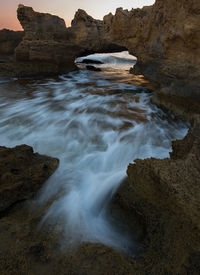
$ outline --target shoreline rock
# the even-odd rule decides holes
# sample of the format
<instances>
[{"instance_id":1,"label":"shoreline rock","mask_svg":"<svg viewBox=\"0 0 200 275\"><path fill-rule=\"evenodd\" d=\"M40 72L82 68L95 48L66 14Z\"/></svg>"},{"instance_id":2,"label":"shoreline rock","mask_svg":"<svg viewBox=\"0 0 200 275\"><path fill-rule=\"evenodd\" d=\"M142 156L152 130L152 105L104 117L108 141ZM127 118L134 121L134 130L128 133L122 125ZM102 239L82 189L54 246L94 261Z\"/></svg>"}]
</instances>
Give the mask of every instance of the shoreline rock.
<instances>
[{"instance_id":1,"label":"shoreline rock","mask_svg":"<svg viewBox=\"0 0 200 275\"><path fill-rule=\"evenodd\" d=\"M127 219L133 215L139 215L144 222L146 234L144 241L145 249L137 264L142 263L143 271L149 274L197 274L199 270L199 265L200 255L199 251L200 247L200 219L199 212L200 202L199 203L200 192L200 115L195 115L193 119L193 123L188 133L184 139L172 142L172 153L170 153L170 158L162 159L156 159L152 158L141 160L135 160L135 164L129 164L127 171L128 179L119 188L113 199L113 204L119 205L125 216L129 215Z\"/></svg>"},{"instance_id":2,"label":"shoreline rock","mask_svg":"<svg viewBox=\"0 0 200 275\"><path fill-rule=\"evenodd\" d=\"M79 9L76 13L71 27L67 28L63 19L57 16L49 14L36 12L30 7L19 5L17 12L17 16L24 30L24 34L23 39L15 49L15 58L13 58L13 62L8 62L4 64L0 64L0 76L22 77L44 75L56 75L66 73L78 69L74 63L76 58L90 53L101 52L120 51L126 49L122 46L118 45L112 41L103 37L103 21L94 19L84 11Z\"/></svg>"},{"instance_id":3,"label":"shoreline rock","mask_svg":"<svg viewBox=\"0 0 200 275\"><path fill-rule=\"evenodd\" d=\"M120 45L128 49L130 53L137 56L138 60L133 73L143 73L145 77L159 84L153 102L176 113L193 122L188 134L183 140L173 142L173 151L170 157L162 160L156 159L135 160L135 164L130 164L127 171L129 180L122 184L113 198L113 204L117 204L128 220L137 215L144 224L145 231L144 242L145 249L139 259L132 259L112 249L96 244L84 244L73 254L61 255L56 249L59 243L49 242L52 238L52 232L48 235L44 234L38 239L33 229L29 230L30 223L35 230L35 225L40 219L24 221L22 217L25 206L20 209L14 208L23 222L14 229L16 220L12 213L0 221L2 228L1 232L8 232L8 241L11 237L14 249L10 249L6 243L0 252L0 260L3 271L7 270L13 274L17 269L21 273L28 270L27 266L31 261L31 267L38 271L42 266L44 273L70 272L74 274L92 274L91 266L100 274L105 274L110 266L109 274L170 274L198 274L200 269L200 216L199 212L200 182L200 154L199 79L200 73L199 44L200 4L198 0L187 1L157 0L153 6L136 9L129 11L118 8L115 15L110 14L104 17L103 21L94 19L81 10L77 12L70 28L65 28L62 20L55 17L52 22L56 21L61 26L60 30L53 24L48 32L46 28L52 16L36 13L31 9L23 6L19 7L19 17L26 29L24 39L16 49L17 62L13 66L25 64L30 67L29 72L37 74L40 63L44 65L43 72L58 73L63 61L68 63L70 71L75 58L83 54L99 52L105 49L109 50ZM19 245L12 239L13 231L15 236L21 240ZM32 33L31 26L33 21L36 29ZM121 267L120 271L116 271L116 264ZM46 33L41 30L40 26L44 26ZM13 73L19 69L13 67ZM60 259L51 256L60 255ZM36 63L37 70L32 66ZM42 25L37 24L41 19ZM50 253L55 249L57 253Z\"/></svg>"},{"instance_id":4,"label":"shoreline rock","mask_svg":"<svg viewBox=\"0 0 200 275\"><path fill-rule=\"evenodd\" d=\"M72 22L71 27L66 28L64 20L54 15L36 12L30 7L19 5L17 12L17 16L24 30L24 34L23 41L16 47L15 52L16 62L0 66L0 75L8 76L11 71L12 76L17 75L26 76L31 74L22 69L25 63L27 71L31 71L33 75L45 74L55 75L74 70L76 67L74 63L75 58L89 54L96 53L120 51L125 50L137 57L137 62L132 71L135 74L142 74L148 79L159 84L159 92L165 92L172 96L189 97L194 99L199 98L200 84L199 85L200 71L200 35L199 31L200 27L200 4L198 0L187 1L183 0L175 2L172 0L157 0L154 5L128 11L121 8L117 9L115 15L109 14L105 16L103 20L96 20L90 16L83 10L79 9L76 13ZM42 71L38 69L42 63Z\"/></svg>"},{"instance_id":5,"label":"shoreline rock","mask_svg":"<svg viewBox=\"0 0 200 275\"><path fill-rule=\"evenodd\" d=\"M101 69L96 67L92 65L86 65L86 69L90 71L101 71Z\"/></svg>"},{"instance_id":6,"label":"shoreline rock","mask_svg":"<svg viewBox=\"0 0 200 275\"><path fill-rule=\"evenodd\" d=\"M104 64L102 61L90 59L88 58L86 58L81 61L77 63L83 64L81 63L86 64Z\"/></svg>"},{"instance_id":7,"label":"shoreline rock","mask_svg":"<svg viewBox=\"0 0 200 275\"><path fill-rule=\"evenodd\" d=\"M34 153L32 147L25 145L20 145L13 148L0 147L0 212L4 211L15 203L27 199L32 198L41 187L43 183L47 180L56 169L59 163L58 159L45 156Z\"/></svg>"},{"instance_id":8,"label":"shoreline rock","mask_svg":"<svg viewBox=\"0 0 200 275\"><path fill-rule=\"evenodd\" d=\"M200 75L200 31L200 2L197 0L187 1L183 0L174 2L173 0L157 0L154 5L145 7L141 9L124 10L121 8L117 9L115 15L110 14L104 17L104 24L108 34L115 42L125 46L129 51L129 53L137 57L137 62L133 69L134 74L142 74L147 78L158 83L161 89L166 88L169 94L179 96L195 98L199 98L200 85L199 81Z\"/></svg>"}]
</instances>

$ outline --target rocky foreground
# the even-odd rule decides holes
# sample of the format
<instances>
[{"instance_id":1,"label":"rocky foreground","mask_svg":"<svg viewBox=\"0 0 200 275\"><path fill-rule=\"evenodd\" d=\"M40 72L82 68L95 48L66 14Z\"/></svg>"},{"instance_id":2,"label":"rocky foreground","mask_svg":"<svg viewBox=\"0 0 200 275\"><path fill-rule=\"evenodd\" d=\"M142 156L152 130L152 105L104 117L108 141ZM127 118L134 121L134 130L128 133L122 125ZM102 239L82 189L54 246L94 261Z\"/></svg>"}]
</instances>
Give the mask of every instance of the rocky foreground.
<instances>
[{"instance_id":1,"label":"rocky foreground","mask_svg":"<svg viewBox=\"0 0 200 275\"><path fill-rule=\"evenodd\" d=\"M83 274L199 274L200 270L200 145L200 85L199 81L200 73L200 2L196 0L187 1L157 0L153 6L129 11L118 9L115 15L110 14L104 17L103 21L94 19L81 10L77 12L70 28L66 28L64 21L60 17L35 12L32 8L20 5L18 9L18 17L24 29L23 39L14 50L16 61L0 63L0 75L18 76L62 73L74 69L74 59L80 55L103 51L107 52L126 48L139 59L133 70L134 73L144 74L146 78L156 82L157 91L153 99L155 103L180 115L191 122L191 127L186 137L181 141L172 142L172 152L169 159L155 159L135 160L134 164L130 164L127 170L128 179L122 184L113 199L111 208L119 208L132 229L131 221L137 216L144 233L142 242L144 248L138 259L130 258L113 249L97 244L84 244L75 251L64 252L60 247L60 238L51 228L50 223L46 229L38 229L38 225L43 213L33 213L31 205L35 202L17 202L29 198L23 192L24 188L30 190L30 198L57 166L59 161L34 155L29 147L24 146L14 149L0 148L1 166L1 185L0 189L1 207L0 231L1 236L0 259L0 274ZM17 192L10 192L12 187ZM7 185L10 180L11 186ZM16 157L14 161L12 155Z\"/></svg>"},{"instance_id":2,"label":"rocky foreground","mask_svg":"<svg viewBox=\"0 0 200 275\"><path fill-rule=\"evenodd\" d=\"M170 157L162 160L156 159L135 160L135 164L130 164L127 171L128 178L122 184L113 198L111 206L111 213L118 211L121 217L129 226L135 237L135 218L139 223L143 233L141 237L142 248L136 258L131 258L113 249L100 244L94 244L84 243L74 250L66 249L67 245L62 237L62 233L59 229L59 224L56 232L54 225L49 222L41 227L39 226L41 219L46 211L45 207L39 209L37 201L33 200L24 200L32 197L41 185L57 167L59 160L34 154L31 147L23 145L12 149L1 147L0 151L1 167L1 182L0 195L1 199L0 228L1 245L0 250L0 274L103 274L199 274L200 266L200 218L199 214L200 180L200 115L194 117L192 127L185 138L181 141L176 141L172 143L173 150Z\"/></svg>"}]
</instances>

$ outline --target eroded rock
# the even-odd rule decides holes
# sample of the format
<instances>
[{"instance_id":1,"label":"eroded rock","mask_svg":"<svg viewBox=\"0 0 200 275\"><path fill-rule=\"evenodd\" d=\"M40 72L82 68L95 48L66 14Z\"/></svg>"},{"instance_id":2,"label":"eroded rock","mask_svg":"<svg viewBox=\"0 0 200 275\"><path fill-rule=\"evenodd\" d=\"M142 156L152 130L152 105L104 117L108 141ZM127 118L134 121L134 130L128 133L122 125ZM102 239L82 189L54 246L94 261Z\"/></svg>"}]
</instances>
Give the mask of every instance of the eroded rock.
<instances>
[{"instance_id":1,"label":"eroded rock","mask_svg":"<svg viewBox=\"0 0 200 275\"><path fill-rule=\"evenodd\" d=\"M149 79L158 83L162 89L167 90L168 94L178 96L197 98L199 97L200 57L200 4L198 0L187 1L157 0L154 5L140 9L124 10L121 8L117 9L115 15L109 14L104 17L103 21L94 19L83 10L79 9L76 13L70 28L66 28L64 20L56 16L48 14L35 12L32 8L21 5L18 8L18 18L25 32L24 39L16 49L16 59L23 67L23 62L28 62L32 68L32 76L36 67L31 64L41 62L45 69L45 63L48 69L51 65L53 74L70 71L75 68L74 63L75 58L79 56L99 52L110 52L128 49L130 53L137 57L137 63L133 71L137 74L142 74ZM38 75L38 69L34 73Z\"/></svg>"},{"instance_id":2,"label":"eroded rock","mask_svg":"<svg viewBox=\"0 0 200 275\"><path fill-rule=\"evenodd\" d=\"M40 189L42 185L50 176L54 172L58 166L58 159L45 156L34 153L32 147L25 145L21 145L13 148L0 147L0 211L3 211L16 202L30 198Z\"/></svg>"},{"instance_id":3,"label":"eroded rock","mask_svg":"<svg viewBox=\"0 0 200 275\"><path fill-rule=\"evenodd\" d=\"M74 70L76 67L74 63L75 59L80 56L89 53L115 51L119 51L125 48L117 45L108 39L104 39L103 34L103 21L94 19L81 9L77 11L72 22L72 27L66 28L64 20L54 15L36 12L30 7L19 5L17 12L18 19L24 29L25 35L23 40L15 50L17 64L9 64L9 70L14 73L16 67L16 75L22 76L52 74L58 74ZM30 70L19 70L25 62L25 67L27 67L26 63L29 64ZM39 70L40 66L44 70Z\"/></svg>"},{"instance_id":4,"label":"eroded rock","mask_svg":"<svg viewBox=\"0 0 200 275\"><path fill-rule=\"evenodd\" d=\"M173 151L168 158L162 160L153 158L142 160L135 160L135 163L128 166L127 172L129 179L119 189L114 199L113 203L120 205L125 215L132 215L135 213L145 221L146 235L144 243L145 247L143 255L143 264L147 273L152 274L189 274L194 274L198 273L198 263L200 259L199 251L200 247L200 217L199 210L200 204L199 200L200 194L200 116L195 116L193 124L185 138L180 141L175 141L172 143ZM197 256L193 262L190 260L193 254Z\"/></svg>"},{"instance_id":5,"label":"eroded rock","mask_svg":"<svg viewBox=\"0 0 200 275\"><path fill-rule=\"evenodd\" d=\"M155 81L160 84L162 88L167 87L169 94L173 95L191 97L195 98L199 97L200 83L199 85L200 69L200 15L200 2L197 0L188 1L184 0L179 1L167 0L157 0L154 5L128 11L121 8L117 9L115 15L110 14L104 17L104 27L109 36L112 37L115 42L125 46L129 52L137 57L137 63L134 69L134 73L142 74L149 79Z\"/></svg>"},{"instance_id":6,"label":"eroded rock","mask_svg":"<svg viewBox=\"0 0 200 275\"><path fill-rule=\"evenodd\" d=\"M23 36L24 36L24 32L22 31L13 31L6 29L2 29L4 30L0 30L0 57L2 57L5 55L13 55L14 53L15 48L17 47L22 40Z\"/></svg>"}]
</instances>

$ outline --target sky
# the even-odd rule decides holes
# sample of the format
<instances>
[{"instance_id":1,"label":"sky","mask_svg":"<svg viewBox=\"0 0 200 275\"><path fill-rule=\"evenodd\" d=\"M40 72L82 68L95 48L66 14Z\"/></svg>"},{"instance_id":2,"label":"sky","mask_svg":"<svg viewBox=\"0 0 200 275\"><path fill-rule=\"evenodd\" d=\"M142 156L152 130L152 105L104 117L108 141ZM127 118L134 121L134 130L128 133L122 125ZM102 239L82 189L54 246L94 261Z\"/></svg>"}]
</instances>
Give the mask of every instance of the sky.
<instances>
[{"instance_id":1,"label":"sky","mask_svg":"<svg viewBox=\"0 0 200 275\"><path fill-rule=\"evenodd\" d=\"M67 26L70 26L71 21L73 18L75 13L79 8L83 9L90 15L96 19L102 19L104 15L108 14L110 12L115 13L116 8L121 7L125 9L139 8L144 6L151 5L156 1L154 0L0 0L0 29L4 28L16 30L21 30L21 26L17 19L16 15L16 11L19 4L23 4L27 6L31 6L35 11L51 13L59 16L65 20Z\"/></svg>"}]
</instances>

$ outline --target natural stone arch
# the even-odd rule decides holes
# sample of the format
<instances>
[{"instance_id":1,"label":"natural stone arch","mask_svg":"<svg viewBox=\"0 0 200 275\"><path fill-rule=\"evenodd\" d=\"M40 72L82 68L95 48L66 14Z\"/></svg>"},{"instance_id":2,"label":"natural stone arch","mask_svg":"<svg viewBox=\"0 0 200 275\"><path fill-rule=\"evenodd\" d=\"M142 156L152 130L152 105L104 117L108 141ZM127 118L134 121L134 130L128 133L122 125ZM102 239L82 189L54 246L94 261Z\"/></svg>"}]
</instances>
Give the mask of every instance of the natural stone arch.
<instances>
[{"instance_id":1,"label":"natural stone arch","mask_svg":"<svg viewBox=\"0 0 200 275\"><path fill-rule=\"evenodd\" d=\"M74 61L76 57L86 54L111 51L125 47L133 55L137 57L137 62L134 68L134 73L139 74L143 74L145 77L158 83L164 92L172 95L188 97L198 98L200 87L199 83L200 71L200 49L199 45L200 41L200 23L199 16L200 4L198 0L185 1L163 0L157 0L154 5L140 9L124 10L121 8L117 9L115 15L110 14L104 17L103 21L94 19L82 10L78 10L72 22L71 27L66 28L64 20L54 15L35 12L32 8L20 5L17 12L19 21L24 29L25 35L22 41L15 51L17 63L12 69L14 74L28 75L47 74L57 74L73 70L75 68Z\"/></svg>"},{"instance_id":2,"label":"natural stone arch","mask_svg":"<svg viewBox=\"0 0 200 275\"><path fill-rule=\"evenodd\" d=\"M58 17L53 15L35 12L31 7L27 7L20 5L17 11L18 18L24 30L25 34L23 41L20 44L15 50L16 60L19 62L26 62L33 63L39 70L43 67L46 74L45 66L54 72L60 73L70 71L75 68L74 61L77 57L95 53L103 53L127 50L125 47L113 42L105 33L103 21L94 19L83 10L78 10L72 22L71 27L66 28L64 20ZM38 74L37 69L35 74Z\"/></svg>"}]
</instances>

